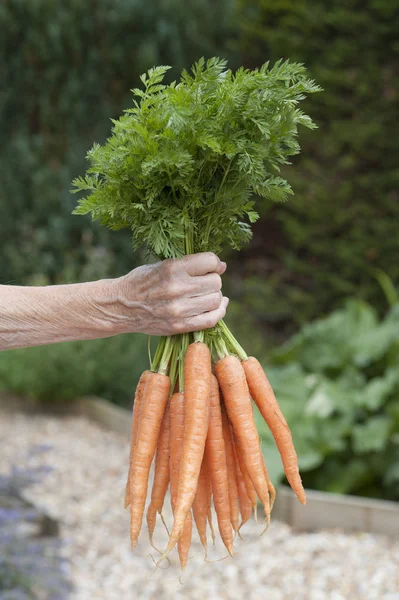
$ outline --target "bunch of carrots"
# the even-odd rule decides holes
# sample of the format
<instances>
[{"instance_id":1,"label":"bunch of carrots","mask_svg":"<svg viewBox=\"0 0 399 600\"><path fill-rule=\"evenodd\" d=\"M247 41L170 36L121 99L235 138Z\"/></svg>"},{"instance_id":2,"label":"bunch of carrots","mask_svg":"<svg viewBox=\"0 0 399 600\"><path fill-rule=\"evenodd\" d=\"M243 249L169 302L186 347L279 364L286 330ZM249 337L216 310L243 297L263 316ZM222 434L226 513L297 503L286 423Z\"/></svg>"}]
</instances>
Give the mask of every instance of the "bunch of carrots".
<instances>
[{"instance_id":1,"label":"bunch of carrots","mask_svg":"<svg viewBox=\"0 0 399 600\"><path fill-rule=\"evenodd\" d=\"M132 230L134 248L146 247L160 260L206 251L219 253L225 248L239 249L251 239L251 226L259 217L257 210L260 198L282 202L292 193L290 185L281 175L281 170L300 149L297 139L298 126L314 129L316 124L297 106L306 96L321 90L312 79L308 79L303 65L281 60L253 70L242 68L233 73L222 58L199 59L189 72L184 69L179 81L165 82L168 66L154 67L140 77L142 88L133 90L133 105L117 120L113 120L112 134L103 146L95 143L87 155L90 165L85 176L74 179L74 192L84 193L74 213L91 216L115 231L125 228ZM194 519L202 543L206 549L208 523L214 538L211 504L215 508L219 533L228 552L232 555L234 538L256 509L258 498L263 507L268 527L276 492L269 478L253 416L253 400L271 430L281 455L287 478L301 503L306 503L290 430L278 405L269 382L258 361L245 353L224 322L220 322L210 330L162 338L149 371L144 372L138 384L134 403L130 463L125 505L130 507L130 531L132 546L136 545L141 530L147 495L150 468L155 456L155 473L147 519L150 538L152 543L157 516L161 517L166 491L170 487L174 523L161 562L177 544L182 568L186 565Z\"/></svg>"},{"instance_id":2,"label":"bunch of carrots","mask_svg":"<svg viewBox=\"0 0 399 600\"><path fill-rule=\"evenodd\" d=\"M290 430L277 402L271 386L257 358L247 356L222 320L213 330L162 338L150 369L142 374L136 389L133 412L129 473L126 488L125 507L130 507L130 532L132 547L136 546L142 526L148 489L148 482L151 465L155 457L155 466L151 497L146 516L150 541L152 545L157 515L163 520L162 511L167 491L169 487L174 520L167 547L161 555L161 562L177 544L182 571L186 567L194 520L206 557L208 524L214 542L215 536L212 520L212 500L216 514L219 533L229 554L234 555L233 540L254 512L256 518L258 497L263 507L267 530L276 493L267 471L253 414L253 400L272 433L280 453L288 481L301 503L305 504L306 498L299 473L297 457Z\"/></svg>"}]
</instances>

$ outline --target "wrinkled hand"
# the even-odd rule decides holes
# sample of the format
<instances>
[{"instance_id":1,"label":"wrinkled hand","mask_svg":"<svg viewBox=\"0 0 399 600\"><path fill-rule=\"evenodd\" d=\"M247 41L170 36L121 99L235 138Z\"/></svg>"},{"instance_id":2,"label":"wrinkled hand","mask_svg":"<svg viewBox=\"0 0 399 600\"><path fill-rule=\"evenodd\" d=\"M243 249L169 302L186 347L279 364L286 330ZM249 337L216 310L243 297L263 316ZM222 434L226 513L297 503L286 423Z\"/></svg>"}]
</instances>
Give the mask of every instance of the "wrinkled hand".
<instances>
[{"instance_id":1,"label":"wrinkled hand","mask_svg":"<svg viewBox=\"0 0 399 600\"><path fill-rule=\"evenodd\" d=\"M118 301L120 308L121 326L122 332L140 332L152 335L170 335L210 328L225 316L229 299L223 296L221 291L222 285L221 275L226 271L226 265L215 254L208 252L184 256L182 259L170 259L154 264L136 268L128 274L116 280Z\"/></svg>"}]
</instances>

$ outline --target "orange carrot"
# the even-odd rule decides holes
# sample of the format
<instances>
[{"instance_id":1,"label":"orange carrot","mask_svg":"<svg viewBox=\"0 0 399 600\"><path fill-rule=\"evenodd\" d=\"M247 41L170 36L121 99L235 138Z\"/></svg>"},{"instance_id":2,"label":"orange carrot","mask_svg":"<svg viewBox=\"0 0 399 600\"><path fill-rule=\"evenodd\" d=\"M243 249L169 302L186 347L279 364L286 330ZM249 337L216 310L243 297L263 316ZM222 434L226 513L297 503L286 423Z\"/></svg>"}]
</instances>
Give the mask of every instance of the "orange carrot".
<instances>
[{"instance_id":1,"label":"orange carrot","mask_svg":"<svg viewBox=\"0 0 399 600\"><path fill-rule=\"evenodd\" d=\"M263 453L262 454L262 459L264 471L264 475L266 479L268 487L270 499L270 512L272 509L275 501L276 495L275 487L270 479L267 468Z\"/></svg>"},{"instance_id":2,"label":"orange carrot","mask_svg":"<svg viewBox=\"0 0 399 600\"><path fill-rule=\"evenodd\" d=\"M209 526L211 531L212 543L215 544L215 535L212 518L212 481L211 483L209 468L206 453L204 453L202 468L204 468L205 472L206 488L206 496L207 514L207 518Z\"/></svg>"},{"instance_id":3,"label":"orange carrot","mask_svg":"<svg viewBox=\"0 0 399 600\"><path fill-rule=\"evenodd\" d=\"M156 516L157 512L161 515L163 506L165 495L169 485L170 476L169 465L170 430L169 405L167 405L165 411L158 440L155 464L154 478L151 497L151 502L147 511L147 520L150 542L153 546L153 537L156 521Z\"/></svg>"},{"instance_id":4,"label":"orange carrot","mask_svg":"<svg viewBox=\"0 0 399 600\"><path fill-rule=\"evenodd\" d=\"M297 455L294 446L290 430L278 404L271 386L263 369L258 360L253 356L242 362L251 395L264 419L273 434L276 444L281 456L286 476L288 481L299 500L302 504L306 504L306 495L304 490L299 472Z\"/></svg>"},{"instance_id":5,"label":"orange carrot","mask_svg":"<svg viewBox=\"0 0 399 600\"><path fill-rule=\"evenodd\" d=\"M268 525L270 521L270 503L267 483L265 479L259 438L253 416L252 402L247 383L244 370L239 359L231 354L216 362L215 370L223 395L228 415L236 436L245 466L263 506Z\"/></svg>"},{"instance_id":6,"label":"orange carrot","mask_svg":"<svg viewBox=\"0 0 399 600\"><path fill-rule=\"evenodd\" d=\"M237 484L233 450L230 426L226 412L222 409L222 421L224 442L225 446L227 469L230 509L231 523L234 531L237 532L239 527L239 504Z\"/></svg>"},{"instance_id":7,"label":"orange carrot","mask_svg":"<svg viewBox=\"0 0 399 600\"><path fill-rule=\"evenodd\" d=\"M208 464L206 452L205 451L201 467L201 472L204 472L205 485L206 497L205 495L206 508L207 520L211 531L212 543L215 544L215 534L213 526L212 517L212 483L210 478L210 474Z\"/></svg>"},{"instance_id":8,"label":"orange carrot","mask_svg":"<svg viewBox=\"0 0 399 600\"><path fill-rule=\"evenodd\" d=\"M237 440L235 436L232 428L231 427L233 445L234 449L237 466L237 470L239 474L237 477L237 481L243 483L246 495L249 499L252 509L254 510L255 520L257 520L257 495L254 487L243 460L241 451Z\"/></svg>"},{"instance_id":9,"label":"orange carrot","mask_svg":"<svg viewBox=\"0 0 399 600\"><path fill-rule=\"evenodd\" d=\"M170 476L171 498L172 511L175 512L175 508L179 481L179 474L184 438L184 394L178 392L172 395L170 402ZM191 542L192 522L191 514L185 520L182 534L178 542L178 550L181 567L183 571L187 562L189 549Z\"/></svg>"},{"instance_id":10,"label":"orange carrot","mask_svg":"<svg viewBox=\"0 0 399 600\"><path fill-rule=\"evenodd\" d=\"M141 528L148 486L148 477L150 468L156 449L160 429L170 390L170 381L169 377L160 373L152 373L149 377L143 395L140 418L130 483L130 513L131 517L130 532L132 547L136 546Z\"/></svg>"},{"instance_id":11,"label":"orange carrot","mask_svg":"<svg viewBox=\"0 0 399 600\"><path fill-rule=\"evenodd\" d=\"M137 385L135 395L133 407L131 441L130 449L129 470L126 485L124 507L127 508L130 504L130 482L132 465L135 445L137 437L137 433L139 422L141 405L144 391L146 384L151 373L150 371L146 370L142 374Z\"/></svg>"},{"instance_id":12,"label":"orange carrot","mask_svg":"<svg viewBox=\"0 0 399 600\"><path fill-rule=\"evenodd\" d=\"M239 503L241 516L241 522L238 530L250 519L252 513L253 505L247 491L243 477L241 471L238 459L233 445L235 463L237 482L237 486L239 499Z\"/></svg>"},{"instance_id":13,"label":"orange carrot","mask_svg":"<svg viewBox=\"0 0 399 600\"><path fill-rule=\"evenodd\" d=\"M179 483L174 516L174 523L168 545L162 558L164 558L174 546L182 533L186 517L192 506L194 499L203 456L209 421L209 401L211 381L211 358L208 346L201 342L194 342L188 346L184 361L184 442L179 474Z\"/></svg>"},{"instance_id":14,"label":"orange carrot","mask_svg":"<svg viewBox=\"0 0 399 600\"><path fill-rule=\"evenodd\" d=\"M230 555L233 555L233 538L231 524L227 468L225 446L224 442L218 382L214 376L212 376L212 382L210 402L210 419L208 433L206 441L206 453L212 484L213 495L219 530L223 541Z\"/></svg>"},{"instance_id":15,"label":"orange carrot","mask_svg":"<svg viewBox=\"0 0 399 600\"><path fill-rule=\"evenodd\" d=\"M178 487L180 462L181 458L181 450L183 445L184 427L184 394L178 392L173 394L170 400L170 407L169 411L170 415L170 448L169 453L170 459L170 474L171 496L172 508L176 498Z\"/></svg>"},{"instance_id":16,"label":"orange carrot","mask_svg":"<svg viewBox=\"0 0 399 600\"><path fill-rule=\"evenodd\" d=\"M193 514L201 542L205 550L205 558L207 554L207 538L206 534L208 510L208 497L207 478L208 476L206 468L206 464L203 459L200 471L200 476L199 474L197 489L193 504Z\"/></svg>"},{"instance_id":17,"label":"orange carrot","mask_svg":"<svg viewBox=\"0 0 399 600\"><path fill-rule=\"evenodd\" d=\"M182 532L177 544L182 574L187 564L188 556L191 545L192 537L192 513L190 509L186 517Z\"/></svg>"}]
</instances>

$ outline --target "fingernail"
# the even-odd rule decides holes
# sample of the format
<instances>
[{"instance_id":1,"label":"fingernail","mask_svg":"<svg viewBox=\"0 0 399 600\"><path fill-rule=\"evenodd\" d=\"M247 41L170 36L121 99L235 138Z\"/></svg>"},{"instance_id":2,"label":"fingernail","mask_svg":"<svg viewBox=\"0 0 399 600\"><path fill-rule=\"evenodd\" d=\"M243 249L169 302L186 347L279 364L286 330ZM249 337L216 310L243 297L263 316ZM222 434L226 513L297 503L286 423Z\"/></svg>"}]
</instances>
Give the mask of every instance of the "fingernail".
<instances>
[{"instance_id":1,"label":"fingernail","mask_svg":"<svg viewBox=\"0 0 399 600\"><path fill-rule=\"evenodd\" d=\"M226 262L222 261L221 263L224 270L224 272L227 268L227 266Z\"/></svg>"},{"instance_id":2,"label":"fingernail","mask_svg":"<svg viewBox=\"0 0 399 600\"><path fill-rule=\"evenodd\" d=\"M229 303L230 299L228 297L224 297L225 303L226 301L226 307Z\"/></svg>"}]
</instances>

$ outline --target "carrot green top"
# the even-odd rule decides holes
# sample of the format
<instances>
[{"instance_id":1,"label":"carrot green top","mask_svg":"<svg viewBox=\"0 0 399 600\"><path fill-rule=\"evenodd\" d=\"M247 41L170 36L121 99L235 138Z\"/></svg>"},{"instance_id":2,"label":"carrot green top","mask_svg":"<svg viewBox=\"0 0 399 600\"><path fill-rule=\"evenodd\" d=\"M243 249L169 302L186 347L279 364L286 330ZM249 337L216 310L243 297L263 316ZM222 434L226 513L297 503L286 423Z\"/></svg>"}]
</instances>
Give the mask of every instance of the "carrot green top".
<instances>
[{"instance_id":1,"label":"carrot green top","mask_svg":"<svg viewBox=\"0 0 399 600\"><path fill-rule=\"evenodd\" d=\"M95 144L88 154L90 166L85 176L74 180L74 192L85 192L74 213L81 214L91 213L93 218L115 230L127 227L131 229L135 248L146 245L160 258L177 257L189 252L211 251L219 252L225 244L237 249L251 238L251 224L259 217L252 195L282 202L292 192L288 183L279 174L280 165L288 164L288 156L298 153L297 126L315 127L311 119L298 108L298 104L306 95L321 90L306 74L302 64L278 61L271 69L267 63L255 70L240 68L235 73L227 69L225 60L213 58L196 62L191 72L183 71L179 82L163 83L168 66L155 67L140 77L144 89L134 89L133 107L126 110L118 120L113 120L112 134L104 145Z\"/></svg>"}]
</instances>

